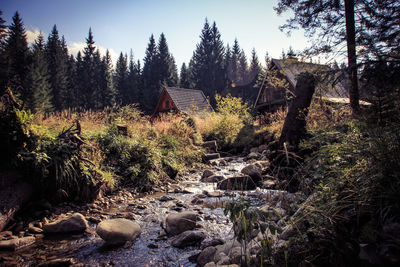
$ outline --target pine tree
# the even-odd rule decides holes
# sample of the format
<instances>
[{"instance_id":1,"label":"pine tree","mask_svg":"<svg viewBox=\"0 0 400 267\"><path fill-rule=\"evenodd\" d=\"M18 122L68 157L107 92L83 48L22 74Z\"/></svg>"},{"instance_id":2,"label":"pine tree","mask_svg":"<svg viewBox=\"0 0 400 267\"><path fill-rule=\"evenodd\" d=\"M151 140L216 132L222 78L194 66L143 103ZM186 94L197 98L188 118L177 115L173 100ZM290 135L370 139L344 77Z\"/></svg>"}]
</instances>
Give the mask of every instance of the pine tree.
<instances>
[{"instance_id":1,"label":"pine tree","mask_svg":"<svg viewBox=\"0 0 400 267\"><path fill-rule=\"evenodd\" d=\"M43 36L41 33L33 46L32 63L30 67L29 80L31 86L31 90L33 93L32 101L29 106L36 112L43 113L47 113L52 111L54 107L53 107L51 99L52 98L51 89L49 81L49 76L48 67L45 55L44 40Z\"/></svg>"},{"instance_id":2,"label":"pine tree","mask_svg":"<svg viewBox=\"0 0 400 267\"><path fill-rule=\"evenodd\" d=\"M255 49L256 48L253 48L251 56L249 72L249 81L250 81L247 92L247 97L246 97L250 103L254 103L256 99L258 93L258 89L259 89L256 85L259 76L261 72L261 66L258 59Z\"/></svg>"},{"instance_id":3,"label":"pine tree","mask_svg":"<svg viewBox=\"0 0 400 267\"><path fill-rule=\"evenodd\" d=\"M176 86L177 84L177 70L175 62L173 56L170 54L167 42L164 33L161 33L159 40L158 47L157 64L159 75L160 83L164 85L171 86Z\"/></svg>"},{"instance_id":4,"label":"pine tree","mask_svg":"<svg viewBox=\"0 0 400 267\"><path fill-rule=\"evenodd\" d=\"M86 47L84 48L83 61L83 83L80 88L84 90L80 92L82 95L83 101L83 107L87 109L95 108L95 100L94 100L96 92L97 84L97 79L96 75L97 73L96 69L99 67L96 64L96 56L93 35L90 27L88 37L86 40Z\"/></svg>"},{"instance_id":5,"label":"pine tree","mask_svg":"<svg viewBox=\"0 0 400 267\"><path fill-rule=\"evenodd\" d=\"M8 64L7 69L7 76L8 84L12 89L15 92L21 95L21 100L26 101L33 97L27 86L27 75L29 72L30 58L30 54L27 42L25 29L21 18L20 17L18 12L16 12L12 19L13 19L13 23L9 26L8 35L5 46L5 53L7 60Z\"/></svg>"},{"instance_id":6,"label":"pine tree","mask_svg":"<svg viewBox=\"0 0 400 267\"><path fill-rule=\"evenodd\" d=\"M117 96L117 103L120 104L125 105L129 103L128 80L128 69L127 56L125 55L121 52L119 57L116 63L116 66L114 80L114 84Z\"/></svg>"},{"instance_id":7,"label":"pine tree","mask_svg":"<svg viewBox=\"0 0 400 267\"><path fill-rule=\"evenodd\" d=\"M51 90L53 95L53 103L55 107L59 110L67 107L69 104L67 100L68 90L68 80L67 65L68 55L66 49L66 45L60 40L58 31L56 25L54 25L51 33L48 38L46 46L46 56L49 70Z\"/></svg>"},{"instance_id":8,"label":"pine tree","mask_svg":"<svg viewBox=\"0 0 400 267\"><path fill-rule=\"evenodd\" d=\"M146 51L144 61L143 71L142 75L143 81L143 93L144 98L142 102L142 106L144 110L148 113L152 112L156 104L157 100L159 96L159 92L161 85L159 77L159 73L157 65L158 61L158 50L153 35L151 35Z\"/></svg>"},{"instance_id":9,"label":"pine tree","mask_svg":"<svg viewBox=\"0 0 400 267\"><path fill-rule=\"evenodd\" d=\"M5 24L5 22L1 16L2 16L2 12L0 9L0 95L3 95L5 88L6 90L7 76L7 62L5 52L5 43L7 36L7 28Z\"/></svg>"},{"instance_id":10,"label":"pine tree","mask_svg":"<svg viewBox=\"0 0 400 267\"><path fill-rule=\"evenodd\" d=\"M235 37L233 48L232 46L232 51L231 58L229 62L228 69L228 75L230 82L231 80L232 87L235 87L239 82L240 77L239 72L239 62L241 55L241 50L237 39Z\"/></svg>"},{"instance_id":11,"label":"pine tree","mask_svg":"<svg viewBox=\"0 0 400 267\"><path fill-rule=\"evenodd\" d=\"M106 51L106 55L103 57L102 62L102 74L101 72L102 77L103 85L102 84L103 96L104 96L103 101L104 106L114 106L116 102L115 100L116 94L114 86L113 77L113 68L112 63L111 56L108 49Z\"/></svg>"},{"instance_id":12,"label":"pine tree","mask_svg":"<svg viewBox=\"0 0 400 267\"><path fill-rule=\"evenodd\" d=\"M76 107L79 109L83 109L85 104L85 99L86 98L82 97L82 92L84 92L85 88L85 68L82 56L81 51L78 51L76 59L75 70L75 74L74 78L75 84L74 96L76 96L75 103Z\"/></svg>"},{"instance_id":13,"label":"pine tree","mask_svg":"<svg viewBox=\"0 0 400 267\"><path fill-rule=\"evenodd\" d=\"M249 84L248 73L248 68L247 59L244 51L242 50L241 50L239 58L239 62L238 73L239 84L243 86L243 85L247 85Z\"/></svg>"},{"instance_id":14,"label":"pine tree","mask_svg":"<svg viewBox=\"0 0 400 267\"><path fill-rule=\"evenodd\" d=\"M187 68L185 63L183 63L181 68L180 75L180 87L183 88L191 88L190 81L190 76L189 69Z\"/></svg>"},{"instance_id":15,"label":"pine tree","mask_svg":"<svg viewBox=\"0 0 400 267\"><path fill-rule=\"evenodd\" d=\"M73 55L70 55L67 62L67 72L68 82L67 86L68 90L62 96L63 102L67 104L65 104L65 108L70 108L78 106L79 98L77 89L76 72L77 67L77 63Z\"/></svg>"},{"instance_id":16,"label":"pine tree","mask_svg":"<svg viewBox=\"0 0 400 267\"><path fill-rule=\"evenodd\" d=\"M215 102L213 97L215 93L219 93L225 88L224 61L224 48L220 34L214 22L211 28L206 18L206 20L200 36L200 43L196 45L196 50L194 51L190 66L191 68L192 76L195 88L202 90L207 96L211 96L212 105Z\"/></svg>"},{"instance_id":17,"label":"pine tree","mask_svg":"<svg viewBox=\"0 0 400 267\"><path fill-rule=\"evenodd\" d=\"M140 66L137 65L134 61L133 53L131 49L130 56L129 65L128 70L129 68L128 77L129 97L129 103L139 103L141 99L140 98L139 88L140 84Z\"/></svg>"}]
</instances>

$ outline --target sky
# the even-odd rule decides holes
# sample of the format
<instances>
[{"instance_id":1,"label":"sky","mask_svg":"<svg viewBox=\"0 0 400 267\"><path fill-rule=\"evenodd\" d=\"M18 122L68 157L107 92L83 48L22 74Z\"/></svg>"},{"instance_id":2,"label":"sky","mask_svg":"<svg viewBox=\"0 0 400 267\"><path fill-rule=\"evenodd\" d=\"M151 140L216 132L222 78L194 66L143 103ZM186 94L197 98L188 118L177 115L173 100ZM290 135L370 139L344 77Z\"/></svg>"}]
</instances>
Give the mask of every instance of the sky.
<instances>
[{"instance_id":1,"label":"sky","mask_svg":"<svg viewBox=\"0 0 400 267\"><path fill-rule=\"evenodd\" d=\"M3 17L7 25L11 23L13 15L18 11L27 31L28 41L32 42L36 38L40 31L46 36L51 32L52 26L56 24L60 35L65 37L70 53L74 55L85 46L85 42L90 26L93 33L95 44L104 56L106 48L110 50L114 65L120 52L129 54L132 49L135 60L143 60L150 36L153 33L157 42L161 32L165 34L170 51L174 57L179 69L183 62L188 63L200 39L200 34L206 18L211 24L215 21L225 45L229 43L231 47L236 37L240 46L249 58L251 54L251 50L255 47L260 62L264 62L266 51L272 58L279 58L283 48L286 52L290 46L296 51L304 49L308 44L302 30L295 31L289 36L279 30L279 26L284 24L290 13L278 16L273 9L276 4L277 0L106 0L1 0L0 8L3 12Z\"/></svg>"}]
</instances>

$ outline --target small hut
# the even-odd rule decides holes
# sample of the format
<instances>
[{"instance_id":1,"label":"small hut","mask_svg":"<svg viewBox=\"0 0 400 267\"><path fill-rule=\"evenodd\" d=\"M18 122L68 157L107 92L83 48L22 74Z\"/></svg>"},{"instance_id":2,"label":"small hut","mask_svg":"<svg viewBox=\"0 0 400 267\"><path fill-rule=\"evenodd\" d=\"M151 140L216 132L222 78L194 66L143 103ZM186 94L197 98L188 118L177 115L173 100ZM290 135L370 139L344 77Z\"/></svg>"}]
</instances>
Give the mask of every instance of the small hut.
<instances>
[{"instance_id":1,"label":"small hut","mask_svg":"<svg viewBox=\"0 0 400 267\"><path fill-rule=\"evenodd\" d=\"M274 75L276 80L281 80L282 82L278 85L272 85L266 82L260 87L254 107L259 113L276 110L279 107L286 104L290 98L291 93L293 92L297 82L296 79L297 75L307 71L311 73L319 75L321 77L320 82L315 94L322 97L329 98L333 98L348 99L349 96L347 86L345 82L346 78L342 70L334 70L327 65L318 64L303 62L295 58L289 58L285 59L272 59L269 71Z\"/></svg>"},{"instance_id":2,"label":"small hut","mask_svg":"<svg viewBox=\"0 0 400 267\"><path fill-rule=\"evenodd\" d=\"M209 113L213 111L213 110L204 94L201 90L188 89L172 87L165 87L162 91L156 107L152 117L159 115L161 113L174 112L178 112L189 115L195 115L203 113Z\"/></svg>"}]
</instances>

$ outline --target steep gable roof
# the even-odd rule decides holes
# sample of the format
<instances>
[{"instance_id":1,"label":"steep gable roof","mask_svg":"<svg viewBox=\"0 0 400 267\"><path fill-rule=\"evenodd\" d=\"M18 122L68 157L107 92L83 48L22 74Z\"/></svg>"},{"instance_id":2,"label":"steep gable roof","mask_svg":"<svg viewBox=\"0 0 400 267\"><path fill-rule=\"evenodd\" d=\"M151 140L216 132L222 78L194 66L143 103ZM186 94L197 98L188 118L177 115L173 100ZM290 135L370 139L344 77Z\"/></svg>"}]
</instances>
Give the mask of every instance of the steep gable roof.
<instances>
[{"instance_id":1,"label":"steep gable roof","mask_svg":"<svg viewBox=\"0 0 400 267\"><path fill-rule=\"evenodd\" d=\"M180 111L185 113L190 114L198 112L212 112L213 110L206 98L204 94L201 90L188 89L172 87L166 87L165 89L173 101L176 106Z\"/></svg>"}]
</instances>

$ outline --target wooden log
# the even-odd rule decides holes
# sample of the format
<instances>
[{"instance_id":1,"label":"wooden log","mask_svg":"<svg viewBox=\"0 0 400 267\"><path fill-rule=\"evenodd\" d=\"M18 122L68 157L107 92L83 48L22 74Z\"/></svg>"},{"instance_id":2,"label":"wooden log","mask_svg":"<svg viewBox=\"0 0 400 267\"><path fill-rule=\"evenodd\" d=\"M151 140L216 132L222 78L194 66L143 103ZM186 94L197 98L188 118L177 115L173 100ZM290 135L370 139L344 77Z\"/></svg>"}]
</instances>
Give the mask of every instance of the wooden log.
<instances>
[{"instance_id":1,"label":"wooden log","mask_svg":"<svg viewBox=\"0 0 400 267\"><path fill-rule=\"evenodd\" d=\"M279 145L282 147L285 142L294 147L297 148L300 141L306 133L306 118L308 113L308 109L311 103L312 97L314 93L315 89L315 77L311 73L307 72L303 72L297 76L297 83L294 92L295 96L290 105L287 114L279 141Z\"/></svg>"},{"instance_id":2,"label":"wooden log","mask_svg":"<svg viewBox=\"0 0 400 267\"><path fill-rule=\"evenodd\" d=\"M204 154L203 153L202 158L204 162L208 162L210 160L216 159L220 158L220 154L218 153L210 153L208 154Z\"/></svg>"},{"instance_id":3,"label":"wooden log","mask_svg":"<svg viewBox=\"0 0 400 267\"><path fill-rule=\"evenodd\" d=\"M202 144L202 147L207 149L207 151L212 152L216 152L218 148L216 140L211 140L213 141L207 141Z\"/></svg>"}]
</instances>

